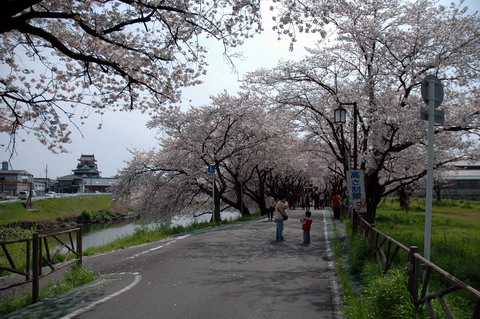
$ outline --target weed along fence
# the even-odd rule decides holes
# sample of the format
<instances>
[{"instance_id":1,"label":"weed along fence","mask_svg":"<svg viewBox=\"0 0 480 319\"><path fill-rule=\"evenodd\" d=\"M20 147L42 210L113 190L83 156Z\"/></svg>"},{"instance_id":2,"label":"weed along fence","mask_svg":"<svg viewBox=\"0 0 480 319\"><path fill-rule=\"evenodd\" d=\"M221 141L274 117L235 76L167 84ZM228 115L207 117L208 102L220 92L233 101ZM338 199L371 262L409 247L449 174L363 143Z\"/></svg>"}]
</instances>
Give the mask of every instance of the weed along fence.
<instances>
[{"instance_id":1,"label":"weed along fence","mask_svg":"<svg viewBox=\"0 0 480 319\"><path fill-rule=\"evenodd\" d=\"M447 272L423 257L418 252L418 248L414 246L407 247L394 239L384 234L370 224L358 214L354 213L352 216L352 224L353 230L357 232L369 242L369 250L371 255L375 258L377 263L384 273L391 269L396 268L395 262L404 266L407 265L408 279L408 289L416 306L424 305L428 312L430 318L438 318L439 314L443 313L443 317L450 318L456 318L444 297L450 294L461 290L472 296L474 301L471 318L476 319L480 319L480 292ZM430 283L432 275L443 278L442 282L449 283L437 291L433 292ZM438 302L438 306L433 306L434 301Z\"/></svg>"},{"instance_id":2,"label":"weed along fence","mask_svg":"<svg viewBox=\"0 0 480 319\"><path fill-rule=\"evenodd\" d=\"M11 273L19 275L14 277L14 281L0 287L0 291L28 283L32 282L32 303L39 301L39 283L40 279L48 275L73 263L77 262L81 264L82 260L82 229L79 227L72 229L46 235L34 234L31 238L0 242L2 249L0 256L1 260L0 269L0 273Z\"/></svg>"}]
</instances>

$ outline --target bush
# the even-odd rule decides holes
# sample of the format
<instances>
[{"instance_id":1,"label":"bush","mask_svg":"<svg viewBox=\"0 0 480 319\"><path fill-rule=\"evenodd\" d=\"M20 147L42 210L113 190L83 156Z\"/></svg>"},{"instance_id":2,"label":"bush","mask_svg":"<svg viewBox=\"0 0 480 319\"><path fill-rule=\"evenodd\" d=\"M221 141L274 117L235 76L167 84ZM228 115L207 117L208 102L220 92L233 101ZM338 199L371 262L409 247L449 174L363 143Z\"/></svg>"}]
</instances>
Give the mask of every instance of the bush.
<instances>
[{"instance_id":1,"label":"bush","mask_svg":"<svg viewBox=\"0 0 480 319\"><path fill-rule=\"evenodd\" d=\"M85 210L77 217L76 222L79 224L85 224L92 223L93 221L91 212Z\"/></svg>"},{"instance_id":2,"label":"bush","mask_svg":"<svg viewBox=\"0 0 480 319\"><path fill-rule=\"evenodd\" d=\"M379 276L373 279L367 284L366 293L370 311L373 318L384 319L389 319L420 318L414 305L410 294L407 289L407 276L404 272L397 270L392 270L384 275Z\"/></svg>"},{"instance_id":3,"label":"bush","mask_svg":"<svg viewBox=\"0 0 480 319\"><path fill-rule=\"evenodd\" d=\"M77 217L76 221L77 223L82 224L94 223L104 221L111 221L117 219L117 215L114 213L110 211L106 210L102 210L95 212L91 212L87 210L85 210Z\"/></svg>"}]
</instances>

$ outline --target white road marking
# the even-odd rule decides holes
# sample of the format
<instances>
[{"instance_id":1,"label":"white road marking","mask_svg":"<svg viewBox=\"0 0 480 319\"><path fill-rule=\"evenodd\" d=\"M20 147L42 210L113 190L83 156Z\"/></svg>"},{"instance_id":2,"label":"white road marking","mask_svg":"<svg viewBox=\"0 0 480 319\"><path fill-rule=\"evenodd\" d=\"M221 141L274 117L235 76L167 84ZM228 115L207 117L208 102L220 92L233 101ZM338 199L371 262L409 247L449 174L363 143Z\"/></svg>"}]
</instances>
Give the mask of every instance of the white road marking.
<instances>
[{"instance_id":1,"label":"white road marking","mask_svg":"<svg viewBox=\"0 0 480 319\"><path fill-rule=\"evenodd\" d=\"M175 237L175 239L170 240L165 243L162 245L154 247L136 254L132 256L126 257L125 260L133 259L140 256L162 248L167 246L171 244L176 242L176 240L184 239L185 238L189 236L190 235L185 235L183 236Z\"/></svg>"},{"instance_id":2,"label":"white road marking","mask_svg":"<svg viewBox=\"0 0 480 319\"><path fill-rule=\"evenodd\" d=\"M123 293L131 289L135 286L141 281L142 277L139 273L133 273L134 277L134 281L130 284L122 289L114 293L107 296L92 303L85 307L79 309L61 318L62 319L71 319L89 310L98 305L118 296Z\"/></svg>"}]
</instances>

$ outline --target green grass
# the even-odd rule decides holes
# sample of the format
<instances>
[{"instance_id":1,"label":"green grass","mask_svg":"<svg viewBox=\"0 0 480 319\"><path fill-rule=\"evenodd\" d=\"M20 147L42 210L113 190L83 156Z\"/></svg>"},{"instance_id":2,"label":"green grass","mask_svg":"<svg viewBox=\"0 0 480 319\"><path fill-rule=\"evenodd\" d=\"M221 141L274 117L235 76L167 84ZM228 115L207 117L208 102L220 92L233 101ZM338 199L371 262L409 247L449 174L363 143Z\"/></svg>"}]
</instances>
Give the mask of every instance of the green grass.
<instances>
[{"instance_id":1,"label":"green grass","mask_svg":"<svg viewBox=\"0 0 480 319\"><path fill-rule=\"evenodd\" d=\"M408 318L428 318L425 308L414 309L408 290L405 270L406 254L400 254L396 261L398 269L389 271L384 276L368 255L368 244L357 235L350 233L346 242L335 244L335 255L338 274L342 284L345 304L343 314L345 319ZM480 286L480 273L478 269L478 260L480 260L480 202L443 200L433 202L431 260L445 270L478 290ZM396 199L387 198L378 209L375 224L376 228L407 246L419 246L419 252L423 255L425 219L425 199L414 199L408 212L403 211ZM459 291L445 296L446 302L457 318L471 318L473 307L473 298L465 292ZM430 286L430 292L434 292L452 285L433 271ZM446 318L439 304L434 300L433 305L436 310L437 318ZM351 221L345 221L347 230L351 230Z\"/></svg>"},{"instance_id":2,"label":"green grass","mask_svg":"<svg viewBox=\"0 0 480 319\"><path fill-rule=\"evenodd\" d=\"M55 296L66 292L97 279L100 276L95 272L86 269L77 264L75 264L68 269L61 281L53 282L49 282L46 286L41 288L39 294L40 299L51 298ZM0 315L4 315L30 305L32 300L32 294L30 292L24 295L7 298L0 302Z\"/></svg>"},{"instance_id":3,"label":"green grass","mask_svg":"<svg viewBox=\"0 0 480 319\"><path fill-rule=\"evenodd\" d=\"M462 280L474 285L475 288L480 289L480 274L477 263L480 258L480 203L476 202L450 201L442 201L441 203L435 202L433 207L432 220L431 249L431 261L438 265L448 272ZM390 199L388 203L378 210L375 225L378 229L408 246L419 246L419 252L423 255L424 247L425 221L425 212L416 210L408 212L402 212L397 203Z\"/></svg>"},{"instance_id":4,"label":"green grass","mask_svg":"<svg viewBox=\"0 0 480 319\"><path fill-rule=\"evenodd\" d=\"M431 261L449 273L480 291L480 273L478 269L478 262L480 258L480 202L443 200L434 202L432 212ZM425 217L425 199L414 199L411 203L411 208L408 213L403 211L396 200L390 198L378 209L375 224L376 228L407 246L419 246L419 253L423 255L424 249ZM471 315L473 300L467 293L456 293L447 296L447 303L455 307L455 313L461 318ZM450 284L440 276L432 275L431 292L441 287L445 288Z\"/></svg>"},{"instance_id":5,"label":"green grass","mask_svg":"<svg viewBox=\"0 0 480 319\"><path fill-rule=\"evenodd\" d=\"M342 310L345 318L360 319L368 319L369 310L365 306L365 302L361 296L353 287L353 282L348 261L350 254L350 250L345 242L336 242L333 248L335 262L336 272L341 284L345 305ZM338 231L334 225L334 231L337 238L340 238Z\"/></svg>"},{"instance_id":6,"label":"green grass","mask_svg":"<svg viewBox=\"0 0 480 319\"><path fill-rule=\"evenodd\" d=\"M26 253L27 249L27 242L19 242L17 243L11 243L4 246L0 252L0 266L10 268L11 266L9 261L4 251L6 250L13 260L16 268L21 271L25 271L27 263ZM10 232L9 236L5 238L1 238L0 241L6 240L6 241L20 238L25 239L31 238L34 233L34 229L30 230L25 230L17 228ZM11 272L4 271L0 271L0 277L6 276L11 274Z\"/></svg>"},{"instance_id":7,"label":"green grass","mask_svg":"<svg viewBox=\"0 0 480 319\"><path fill-rule=\"evenodd\" d=\"M26 209L24 203L8 203L0 205L0 225L6 225L14 223L30 221L34 222L57 221L70 218L75 218L80 215L83 211L90 211L111 210L112 195L90 195L88 196L83 196L67 198L59 198L34 201L32 206L38 211L31 212Z\"/></svg>"},{"instance_id":8,"label":"green grass","mask_svg":"<svg viewBox=\"0 0 480 319\"><path fill-rule=\"evenodd\" d=\"M404 272L395 270L383 275L374 262L370 258L368 252L368 243L357 234L349 233L348 239L343 243L337 243L334 248L336 266L336 270L342 285L344 296L343 318L348 319L401 319L408 318L410 319L421 318L413 304L411 297L407 289L407 278ZM348 221L346 229L351 229L351 225Z\"/></svg>"},{"instance_id":9,"label":"green grass","mask_svg":"<svg viewBox=\"0 0 480 319\"><path fill-rule=\"evenodd\" d=\"M81 222L89 222L104 218L113 218L112 207L111 203L112 199L111 195L92 195L87 196L83 196L67 198L46 199L33 202L34 208L39 211L30 212L24 207L24 203L12 203L0 204L0 241L3 241L27 238L32 238L32 234L38 230L38 226L51 226L60 221L69 220ZM26 264L26 243L17 243L15 244L9 244L7 247L9 253L15 261L15 266L20 270L25 270ZM10 264L6 257L5 252L0 253L0 265L9 267ZM10 274L9 272L1 271L0 276L4 276ZM19 227L11 227L16 224L23 227L29 227L29 229L23 229ZM57 244L53 239L49 239L52 245L52 247ZM63 256L59 253L57 258L63 260Z\"/></svg>"}]
</instances>

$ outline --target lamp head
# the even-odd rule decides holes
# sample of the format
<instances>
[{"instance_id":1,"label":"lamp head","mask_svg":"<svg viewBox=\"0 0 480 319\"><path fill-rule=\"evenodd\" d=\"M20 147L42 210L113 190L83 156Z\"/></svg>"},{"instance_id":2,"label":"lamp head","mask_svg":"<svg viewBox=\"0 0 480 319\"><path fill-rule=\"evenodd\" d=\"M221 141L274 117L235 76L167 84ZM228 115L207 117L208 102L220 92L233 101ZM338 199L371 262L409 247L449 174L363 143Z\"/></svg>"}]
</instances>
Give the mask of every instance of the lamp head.
<instances>
[{"instance_id":1,"label":"lamp head","mask_svg":"<svg viewBox=\"0 0 480 319\"><path fill-rule=\"evenodd\" d=\"M335 123L338 124L345 124L346 122L346 111L344 108L340 107L340 108L335 109L334 118Z\"/></svg>"}]
</instances>

